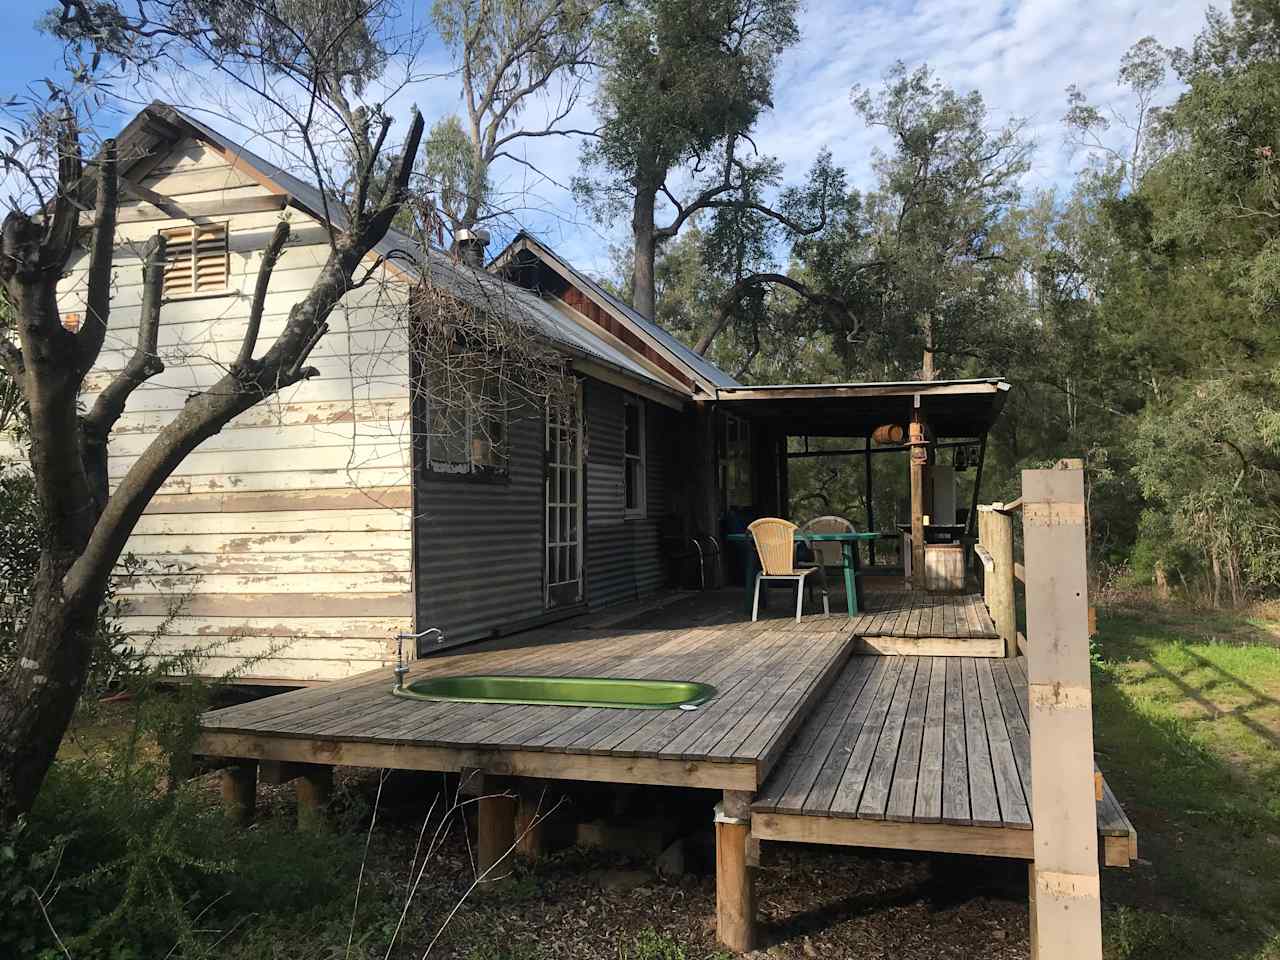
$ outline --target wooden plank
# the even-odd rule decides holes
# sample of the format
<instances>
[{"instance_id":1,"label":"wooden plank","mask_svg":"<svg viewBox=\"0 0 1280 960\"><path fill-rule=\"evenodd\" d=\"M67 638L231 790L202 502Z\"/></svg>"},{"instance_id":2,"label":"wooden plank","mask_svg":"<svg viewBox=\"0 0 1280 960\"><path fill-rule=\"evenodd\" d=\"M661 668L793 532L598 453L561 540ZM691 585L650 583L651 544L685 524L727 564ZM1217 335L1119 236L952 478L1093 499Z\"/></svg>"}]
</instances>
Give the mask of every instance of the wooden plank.
<instances>
[{"instance_id":1,"label":"wooden plank","mask_svg":"<svg viewBox=\"0 0 1280 960\"><path fill-rule=\"evenodd\" d=\"M878 690L842 773L828 808L830 812L846 816L856 816L858 805L878 742L883 731L903 669L903 658L894 658L887 671L885 680Z\"/></svg>"},{"instance_id":2,"label":"wooden plank","mask_svg":"<svg viewBox=\"0 0 1280 960\"><path fill-rule=\"evenodd\" d=\"M149 504L141 522L152 516L191 513L233 513L237 514L325 510L342 511L386 510L395 511L412 509L412 487L406 484L381 488L318 488L301 491L270 490L266 491L227 491L202 494L158 494Z\"/></svg>"},{"instance_id":3,"label":"wooden plank","mask_svg":"<svg viewBox=\"0 0 1280 960\"><path fill-rule=\"evenodd\" d=\"M1030 811L1021 782L1012 743L994 681L993 664L987 660L974 660L986 731L986 741L989 749L999 807L999 815L1004 825L1031 829Z\"/></svg>"},{"instance_id":4,"label":"wooden plank","mask_svg":"<svg viewBox=\"0 0 1280 960\"><path fill-rule=\"evenodd\" d=\"M772 773L762 788L755 807L766 811L781 810L800 810L843 725L872 673L877 658L852 656L845 666L838 681L813 712L790 746L783 760Z\"/></svg>"},{"instance_id":5,"label":"wooden plank","mask_svg":"<svg viewBox=\"0 0 1280 960\"><path fill-rule=\"evenodd\" d=\"M935 669L944 670L934 658L922 658L918 666L903 727L897 762L893 772L892 784L885 811L886 819L906 822L913 819L919 775L929 693L932 685L932 674Z\"/></svg>"},{"instance_id":6,"label":"wooden plank","mask_svg":"<svg viewBox=\"0 0 1280 960\"><path fill-rule=\"evenodd\" d=\"M757 786L755 764L676 762L649 758L605 757L526 751L479 751L401 743L351 742L338 740L263 735L255 736L205 731L196 740L194 752L205 755L305 762L364 767L454 772L466 765L509 776L697 787L721 790L754 790Z\"/></svg>"},{"instance_id":7,"label":"wooden plank","mask_svg":"<svg viewBox=\"0 0 1280 960\"><path fill-rule=\"evenodd\" d=\"M758 813L752 817L752 834L765 840L841 845L1027 859L1032 857L1032 832L1008 828L918 823L904 823L892 821L773 813Z\"/></svg>"},{"instance_id":8,"label":"wooden plank","mask_svg":"<svg viewBox=\"0 0 1280 960\"><path fill-rule=\"evenodd\" d=\"M973 658L964 658L961 662L961 674L964 699L964 732L969 780L969 793L972 822L981 825L998 825L1002 823L984 710L984 706L995 712L996 702L985 706L977 677L976 664Z\"/></svg>"},{"instance_id":9,"label":"wooden plank","mask_svg":"<svg viewBox=\"0 0 1280 960\"><path fill-rule=\"evenodd\" d=\"M948 671L946 663L935 660L932 668L926 704L924 731L922 738L920 766L917 776L914 817L917 822L934 823L941 822L943 813L945 737L946 727L946 692Z\"/></svg>"},{"instance_id":10,"label":"wooden plank","mask_svg":"<svg viewBox=\"0 0 1280 960\"><path fill-rule=\"evenodd\" d=\"M828 813L846 765L881 686L896 681L895 658L875 658L872 672L849 712L834 735L830 749L824 761L810 769L812 780L808 782L808 789L800 797L800 789L804 784L799 775L788 789L785 799L785 807Z\"/></svg>"},{"instance_id":11,"label":"wooden plank","mask_svg":"<svg viewBox=\"0 0 1280 960\"><path fill-rule=\"evenodd\" d=\"M920 658L909 657L904 664L889 712L872 760L857 811L857 816L874 819L884 819L898 761L908 710L913 698L914 688L920 669Z\"/></svg>"},{"instance_id":12,"label":"wooden plank","mask_svg":"<svg viewBox=\"0 0 1280 960\"><path fill-rule=\"evenodd\" d=\"M855 652L864 655L897 656L914 655L928 657L1003 657L1003 645L995 638L963 639L959 638L929 637L864 636L855 638Z\"/></svg>"},{"instance_id":13,"label":"wooden plank","mask_svg":"<svg viewBox=\"0 0 1280 960\"><path fill-rule=\"evenodd\" d=\"M1029 817L1031 804L1031 773L1030 738L1024 715L1010 678L1014 661L1004 661L990 664L996 690L1018 773L1018 778L1028 810Z\"/></svg>"},{"instance_id":14,"label":"wooden plank","mask_svg":"<svg viewBox=\"0 0 1280 960\"><path fill-rule=\"evenodd\" d=\"M947 688L944 711L943 775L942 818L944 823L972 824L969 790L968 756L965 723L965 702L963 688L961 659L951 659L946 664Z\"/></svg>"}]
</instances>

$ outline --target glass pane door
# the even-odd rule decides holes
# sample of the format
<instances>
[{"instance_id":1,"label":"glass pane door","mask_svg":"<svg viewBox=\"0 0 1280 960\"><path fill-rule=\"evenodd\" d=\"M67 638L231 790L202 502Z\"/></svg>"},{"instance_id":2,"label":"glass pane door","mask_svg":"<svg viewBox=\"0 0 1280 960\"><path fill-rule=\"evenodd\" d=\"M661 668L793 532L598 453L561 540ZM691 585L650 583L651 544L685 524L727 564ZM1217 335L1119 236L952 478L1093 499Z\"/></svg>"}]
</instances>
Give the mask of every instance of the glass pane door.
<instances>
[{"instance_id":1,"label":"glass pane door","mask_svg":"<svg viewBox=\"0 0 1280 960\"><path fill-rule=\"evenodd\" d=\"M546 431L546 543L544 581L546 585L546 605L548 609L580 602L583 596L582 550L582 441L581 390L571 406L560 405L548 409Z\"/></svg>"}]
</instances>

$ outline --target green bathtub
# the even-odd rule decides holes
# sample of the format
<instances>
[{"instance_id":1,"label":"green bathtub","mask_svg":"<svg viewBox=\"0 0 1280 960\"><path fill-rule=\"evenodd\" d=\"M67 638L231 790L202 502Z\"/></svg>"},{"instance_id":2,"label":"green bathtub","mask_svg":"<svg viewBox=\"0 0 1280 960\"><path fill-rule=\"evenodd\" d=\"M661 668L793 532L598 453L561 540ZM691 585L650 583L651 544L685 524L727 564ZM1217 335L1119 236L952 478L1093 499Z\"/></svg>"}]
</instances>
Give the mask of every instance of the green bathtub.
<instances>
[{"instance_id":1,"label":"green bathtub","mask_svg":"<svg viewBox=\"0 0 1280 960\"><path fill-rule=\"evenodd\" d=\"M468 675L462 676L420 678L392 691L395 695L416 700L593 707L647 710L678 709L695 709L716 695L715 688L706 684L682 681L611 678L527 676Z\"/></svg>"}]
</instances>

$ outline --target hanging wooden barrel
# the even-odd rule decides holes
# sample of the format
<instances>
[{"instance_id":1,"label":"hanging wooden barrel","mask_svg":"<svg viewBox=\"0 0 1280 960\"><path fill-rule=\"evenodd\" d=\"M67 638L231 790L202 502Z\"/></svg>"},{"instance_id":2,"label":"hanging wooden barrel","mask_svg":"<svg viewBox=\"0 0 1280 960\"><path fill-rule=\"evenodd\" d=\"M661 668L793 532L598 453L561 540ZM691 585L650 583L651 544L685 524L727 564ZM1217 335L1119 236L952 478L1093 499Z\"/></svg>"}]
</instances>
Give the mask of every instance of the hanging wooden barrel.
<instances>
[{"instance_id":1,"label":"hanging wooden barrel","mask_svg":"<svg viewBox=\"0 0 1280 960\"><path fill-rule=\"evenodd\" d=\"M873 442L880 445L887 445L900 444L904 441L906 434L904 427L899 424L885 424L875 428L872 434Z\"/></svg>"}]
</instances>

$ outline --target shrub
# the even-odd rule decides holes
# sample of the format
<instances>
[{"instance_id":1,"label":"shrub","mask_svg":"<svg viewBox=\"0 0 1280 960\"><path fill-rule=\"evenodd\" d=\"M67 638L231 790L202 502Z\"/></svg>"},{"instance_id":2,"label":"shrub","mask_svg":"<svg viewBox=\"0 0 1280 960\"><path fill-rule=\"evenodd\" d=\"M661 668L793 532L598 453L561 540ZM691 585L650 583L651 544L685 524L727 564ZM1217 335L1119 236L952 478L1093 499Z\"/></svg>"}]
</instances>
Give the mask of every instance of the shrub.
<instances>
[{"instance_id":1,"label":"shrub","mask_svg":"<svg viewBox=\"0 0 1280 960\"><path fill-rule=\"evenodd\" d=\"M344 915L360 852L359 840L329 831L300 830L268 820L247 831L235 829L199 780L173 784L163 764L130 762L124 748L106 760L59 761L50 772L33 812L0 845L0 955L60 958L53 930L75 957L85 960L128 960L132 958L221 955L217 944L235 927L263 914L294 918L323 908L330 917Z\"/></svg>"}]
</instances>

